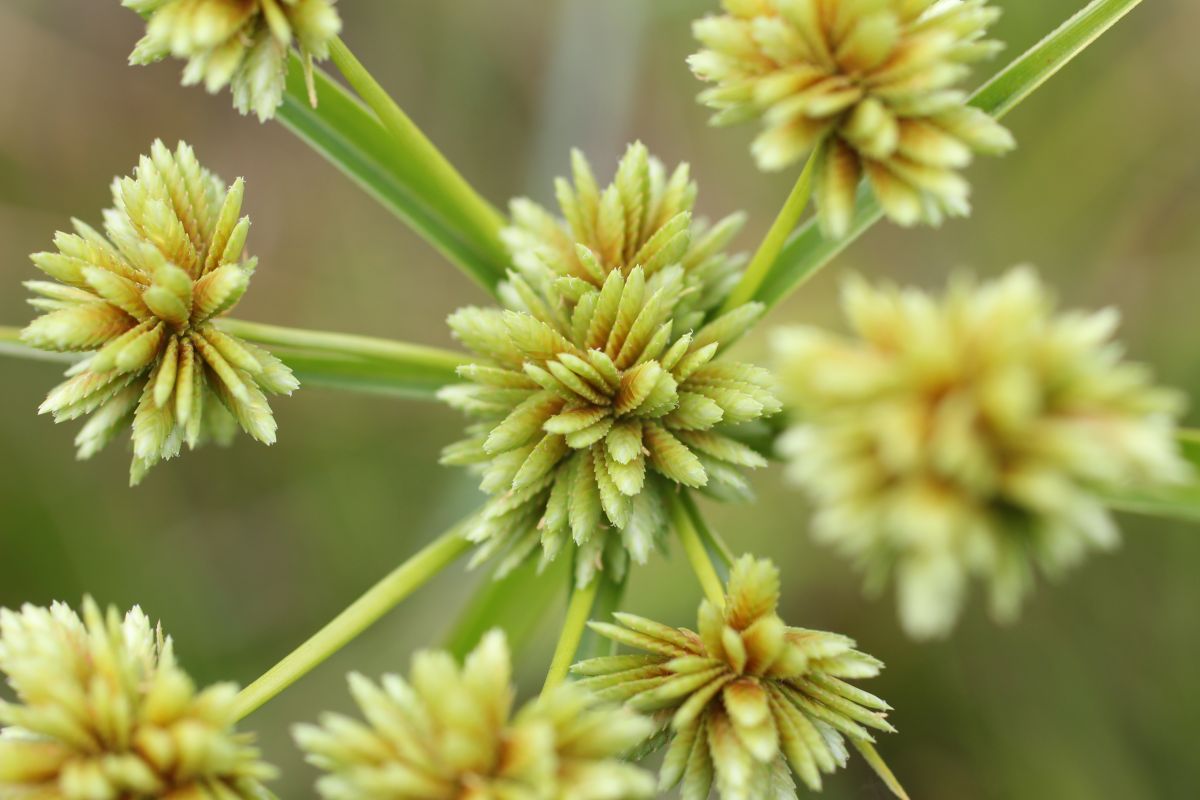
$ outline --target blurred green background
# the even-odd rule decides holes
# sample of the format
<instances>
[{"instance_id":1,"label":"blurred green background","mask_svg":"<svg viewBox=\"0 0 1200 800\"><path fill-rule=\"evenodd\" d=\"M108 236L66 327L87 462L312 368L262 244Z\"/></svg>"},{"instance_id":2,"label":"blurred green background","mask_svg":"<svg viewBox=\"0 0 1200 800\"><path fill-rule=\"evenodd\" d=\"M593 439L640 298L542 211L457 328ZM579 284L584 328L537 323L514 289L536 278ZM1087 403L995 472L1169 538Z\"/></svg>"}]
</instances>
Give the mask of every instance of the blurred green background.
<instances>
[{"instance_id":1,"label":"blurred green background","mask_svg":"<svg viewBox=\"0 0 1200 800\"><path fill-rule=\"evenodd\" d=\"M128 454L118 443L88 464L73 461L74 424L56 427L34 409L57 375L54 365L5 360L0 395L0 604L79 599L84 592L123 606L140 603L173 633L184 662L198 679L249 682L395 564L474 506L476 490L462 474L435 466L439 449L461 431L461 419L438 405L309 389L275 403L281 440L269 450L241 437L232 450L204 449L157 468L137 490L127 488ZM1197 683L1200 532L1181 525L1128 517L1123 550L1091 561L1056 587L1042 586L1016 626L998 629L975 603L952 641L918 647L899 634L889 600L865 601L848 566L806 539L806 510L773 468L756 476L759 506L710 508L710 517L737 549L777 558L785 571L785 618L794 624L846 632L889 666L868 688L891 700L900 732L879 747L915 798L1195 798L1200 770L1193 740L1200 712ZM136 69L124 65L141 23L114 0L4 0L0 5L0 324L23 324L31 317L19 282L36 276L26 254L44 249L72 215L97 223L113 175L126 174L155 137L192 142L204 163L228 179L245 175L259 271L237 314L246 319L449 345L443 320L457 305L485 300L474 286L283 128L238 117L228 98L178 86L178 62ZM1010 116L1020 151L972 168L976 213L937 232L880 226L767 321L835 323L838 279L852 269L931 287L962 265L990 276L1019 261L1037 264L1072 306L1120 305L1128 348L1167 381L1200 395L1195 305L1200 287L1200 52L1195 45L1200 6L1190 0L1155 0L1144 5ZM692 49L688 21L716 6L715 0L344 0L345 38L358 55L478 188L497 204L517 193L551 201L550 177L566 170L568 147L581 146L606 177L627 142L639 137L666 162L691 162L705 213L751 212L740 246L752 248L786 194L792 176L758 174L746 151L755 128L710 129L683 59ZM343 673L404 669L414 648L438 644L480 576L455 567L322 667L248 720L285 776L276 786L284 798L310 797L313 774L289 744L287 726L348 703ZM656 559L633 577L626 607L677 624L693 624L699 590L681 556ZM996 30L1013 57L1084 4L1082 0L996 0L1006 13ZM563 608L528 608L543 624L535 644L518 655L524 696L539 687ZM884 797L884 788L858 763L827 782L826 797ZM762 356L762 335L741 345L749 358Z\"/></svg>"}]
</instances>

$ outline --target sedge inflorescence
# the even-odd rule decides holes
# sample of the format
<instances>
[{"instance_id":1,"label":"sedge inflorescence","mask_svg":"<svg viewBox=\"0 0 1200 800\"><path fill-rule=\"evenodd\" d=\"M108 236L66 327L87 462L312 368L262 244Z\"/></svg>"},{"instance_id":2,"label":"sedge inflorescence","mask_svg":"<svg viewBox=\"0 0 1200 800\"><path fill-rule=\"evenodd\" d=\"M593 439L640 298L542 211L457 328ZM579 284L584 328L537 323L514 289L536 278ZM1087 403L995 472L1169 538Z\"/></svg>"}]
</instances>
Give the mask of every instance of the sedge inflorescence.
<instances>
[{"instance_id":1,"label":"sedge inflorescence","mask_svg":"<svg viewBox=\"0 0 1200 800\"><path fill-rule=\"evenodd\" d=\"M466 382L443 390L444 400L478 418L467 439L446 449L443 462L470 465L483 475L481 489L493 496L468 536L481 543L478 561L504 551L501 573L521 563L541 545L543 562L553 560L568 543L577 546L576 573L582 586L602 567L621 573L629 558L642 563L667 528L663 494L684 485L720 494L745 494L748 489L738 468L764 465L761 455L728 435L729 428L779 411L768 371L748 364L717 360L715 356L753 323L762 309L753 303L718 316L714 311L736 280L739 261L721 253L737 226L735 217L708 227L692 217L696 189L683 166L669 176L641 145L633 145L621 161L613 184L601 190L582 156L574 156L574 186L563 180L557 186L563 221L529 201L516 201L507 239L515 265L501 293L505 308L464 308L448 320L456 337L480 359L459 371Z\"/></svg>"},{"instance_id":2,"label":"sedge inflorescence","mask_svg":"<svg viewBox=\"0 0 1200 800\"><path fill-rule=\"evenodd\" d=\"M57 800L162 800L268 800L274 796L261 783L275 776L275 770L261 761L249 735L234 732L236 687L223 683L199 691L176 662L172 643L136 606L123 617L111 606L105 613L90 599L84 601L82 618L65 604L0 611L0 668L16 696L16 702L0 704L0 797Z\"/></svg>"},{"instance_id":3,"label":"sedge inflorescence","mask_svg":"<svg viewBox=\"0 0 1200 800\"><path fill-rule=\"evenodd\" d=\"M227 443L239 426L255 439L268 444L275 442L276 424L264 393L289 394L299 385L288 367L267 351L220 331L212 322L235 305L246 290L257 261L242 258L250 219L240 216L244 187L240 179L230 187L199 165L190 147L181 143L174 152L158 141L141 160L133 176L113 181L113 208L105 211L103 234L75 219L75 233L57 233L56 251L33 254L32 261L54 281L31 281L24 284L37 296L29 302L44 313L22 330L22 342L41 349L88 354L68 370L68 380L53 389L39 410L61 421L92 415L76 439L80 459L94 455L132 421L133 459L130 482L137 484L152 465L209 439Z\"/></svg>"},{"instance_id":4,"label":"sedge inflorescence","mask_svg":"<svg viewBox=\"0 0 1200 800\"><path fill-rule=\"evenodd\" d=\"M959 173L978 154L1001 154L1015 146L1010 134L983 111L965 105L966 94L957 88L971 63L994 54L1001 45L983 37L1000 12L982 0L723 0L725 14L700 19L694 33L705 49L689 58L695 75L716 85L699 95L702 102L717 110L713 124L730 124L761 117L764 129L751 146L759 167L780 170L816 150L821 154L815 168L815 191L822 228L831 236L843 237L849 230L854 213L857 187L864 174L887 216L900 224L939 223L944 217L968 214L968 184Z\"/></svg>"},{"instance_id":5,"label":"sedge inflorescence","mask_svg":"<svg viewBox=\"0 0 1200 800\"><path fill-rule=\"evenodd\" d=\"M327 714L320 726L304 725L296 727L295 738L312 763L328 773L317 782L318 793L329 800L636 800L652 796L654 780L646 771L619 759L652 731L651 722L625 709L598 704L591 696L570 684L551 689L513 714L514 692L511 682L511 660L503 633L489 632L461 666L445 652L422 652L414 656L409 680L390 674L378 684L356 674L350 677L350 689L367 722L363 723L341 715Z\"/></svg>"},{"instance_id":6,"label":"sedge inflorescence","mask_svg":"<svg viewBox=\"0 0 1200 800\"><path fill-rule=\"evenodd\" d=\"M697 631L670 627L632 614L616 613L617 624L593 622L591 628L605 637L644 653L598 657L574 665L579 685L605 700L618 700L641 712L657 712L667 725L670 742L660 774L661 792L680 784L684 800L705 800L714 784L723 800L795 797L793 774L812 790L821 789L821 775L847 763L846 739L859 746L873 742L871 730L892 731L885 702L846 681L877 676L883 664L854 648L856 643L842 635L787 626L777 614L780 588L779 570L769 561L743 556L732 568L723 608L705 599L699 610Z\"/></svg>"},{"instance_id":7,"label":"sedge inflorescence","mask_svg":"<svg viewBox=\"0 0 1200 800\"><path fill-rule=\"evenodd\" d=\"M312 60L328 58L330 41L340 32L341 22L333 0L123 0L123 4L147 18L147 31L129 58L132 64L149 64L170 56L187 61L182 80L185 85L203 84L211 94L231 85L235 106L242 114L255 113L262 122L272 117L283 101L289 47L296 45L311 77Z\"/></svg>"},{"instance_id":8,"label":"sedge inflorescence","mask_svg":"<svg viewBox=\"0 0 1200 800\"><path fill-rule=\"evenodd\" d=\"M1111 309L1094 313L1058 312L1051 295L1030 269L1017 269L992 282L953 281L943 297L853 279L845 287L842 304L855 334L848 338L812 328L788 328L777 335L778 366L787 394L802 422L781 441L781 450L791 461L790 473L815 500L815 534L852 556L865 569L870 586L879 587L895 572L901 619L911 635L930 636L948 633L961 607L969 577L976 576L989 584L992 611L999 619L1012 619L1032 584L1035 566L1053 575L1080 560L1090 550L1115 546L1118 534L1100 492L1170 483L1188 475L1174 443L1175 424L1183 406L1180 394L1155 386L1147 368L1127 361L1112 338L1119 316Z\"/></svg>"}]
</instances>

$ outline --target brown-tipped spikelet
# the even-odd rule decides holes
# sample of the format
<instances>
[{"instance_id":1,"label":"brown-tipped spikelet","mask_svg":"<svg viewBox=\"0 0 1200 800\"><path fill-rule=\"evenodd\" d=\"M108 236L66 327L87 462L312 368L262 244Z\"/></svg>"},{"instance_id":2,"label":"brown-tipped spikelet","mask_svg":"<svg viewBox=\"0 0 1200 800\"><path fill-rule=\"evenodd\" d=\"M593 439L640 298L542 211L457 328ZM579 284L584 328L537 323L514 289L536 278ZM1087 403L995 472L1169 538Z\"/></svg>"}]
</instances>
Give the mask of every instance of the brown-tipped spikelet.
<instances>
[{"instance_id":1,"label":"brown-tipped spikelet","mask_svg":"<svg viewBox=\"0 0 1200 800\"><path fill-rule=\"evenodd\" d=\"M329 773L318 779L317 790L326 800L636 800L653 796L653 776L619 758L650 734L652 723L626 710L598 705L588 694L568 684L549 691L513 715L510 655L502 632L489 632L461 668L447 652L422 652L413 659L410 679L388 674L379 685L357 674L350 677L351 692L368 722L329 713L320 726L304 725L296 727L294 736L312 764Z\"/></svg>"},{"instance_id":2,"label":"brown-tipped spikelet","mask_svg":"<svg viewBox=\"0 0 1200 800\"><path fill-rule=\"evenodd\" d=\"M601 191L582 157L575 156L575 186L559 181L558 195L565 222L527 201L513 203L514 225L506 234L516 265L501 293L505 308L464 308L448 320L456 337L480 359L459 371L468 382L444 389L443 399L479 419L468 439L446 449L444 463L471 465L483 475L482 489L493 496L470 536L481 543L477 561L506 550L501 573L520 563L540 545L546 563L572 541L579 549L576 578L584 585L600 567L623 571L629 556L642 563L665 531L662 493L684 485L722 494L746 494L747 488L738 468L765 464L760 455L726 435L727 428L778 412L780 407L765 369L713 359L756 320L762 308L753 303L716 317L712 314L735 282L738 262L720 253L737 225L732 218L708 229L691 219L695 190L682 167L669 178L641 145L633 145L621 162L614 183Z\"/></svg>"},{"instance_id":3,"label":"brown-tipped spikelet","mask_svg":"<svg viewBox=\"0 0 1200 800\"><path fill-rule=\"evenodd\" d=\"M846 740L867 751L873 767L881 764L872 748L872 730L893 731L886 719L888 704L846 681L877 676L883 664L855 649L855 642L841 635L786 626L776 613L780 588L779 571L770 561L744 556L733 565L723 609L705 599L699 610L698 631L671 627L629 614L616 614L619 624L591 623L594 630L614 641L646 653L598 657L574 665L578 685L605 700L622 701L636 711L655 712L668 724L670 742L660 774L660 792L680 784L683 800L706 800L714 783L723 800L751 800L795 798L793 775L814 791L821 788L821 773L830 773L847 762ZM881 767L892 787L895 780Z\"/></svg>"},{"instance_id":4,"label":"brown-tipped spikelet","mask_svg":"<svg viewBox=\"0 0 1200 800\"><path fill-rule=\"evenodd\" d=\"M822 227L832 237L847 234L854 214L857 187L864 174L888 217L901 224L939 223L943 217L968 214L968 185L958 172L970 163L973 154L1001 154L1015 146L1010 134L983 111L964 105L967 95L956 87L968 71L968 64L996 53L1000 45L983 37L1000 12L979 0L724 0L725 15L707 17L695 23L695 34L705 49L689 58L695 75L716 85L699 95L702 102L717 110L713 124L731 124L761 116L765 130L753 141L753 154L761 169L780 169L822 147L815 174L815 190Z\"/></svg>"},{"instance_id":5,"label":"brown-tipped spikelet","mask_svg":"<svg viewBox=\"0 0 1200 800\"><path fill-rule=\"evenodd\" d=\"M123 0L123 5L147 18L147 30L130 57L130 64L146 65L169 56L187 60L183 76L184 85L202 84L212 94L231 84L235 107L243 114L254 112L262 121L272 118L283 99L289 47L297 46L311 82L312 59L327 59L330 43L339 32L342 25L333 0Z\"/></svg>"},{"instance_id":6,"label":"brown-tipped spikelet","mask_svg":"<svg viewBox=\"0 0 1200 800\"><path fill-rule=\"evenodd\" d=\"M1012 619L1033 583L1035 565L1053 576L1081 559L1089 550L1115 546L1118 533L1099 493L1169 483L1188 474L1173 440L1182 397L1156 386L1144 366L1128 362L1112 338L1119 316L1111 309L1091 314L1057 312L1052 297L1030 269L1017 269L990 283L955 280L943 297L852 280L846 285L842 303L855 333L853 339L807 328L785 329L777 335L779 374L803 423L782 438L781 451L792 461L791 475L809 492L816 506L815 533L854 558L867 573L869 587L880 589L894 571L903 626L914 636L945 635L954 625L972 575L989 583L992 614L1002 620Z\"/></svg>"},{"instance_id":7,"label":"brown-tipped spikelet","mask_svg":"<svg viewBox=\"0 0 1200 800\"><path fill-rule=\"evenodd\" d=\"M104 212L104 234L75 219L75 234L57 233L57 252L33 254L33 263L55 281L31 281L24 284L37 296L29 302L44 313L22 330L22 342L39 349L89 354L68 370L68 380L53 389L39 410L61 421L92 415L76 439L79 459L91 457L132 420L133 461L130 481L136 484L151 466L207 439L229 441L239 426L254 438L268 444L275 442L276 425L264 393L289 394L299 385L288 368L269 352L219 331L212 321L232 308L246 291L256 259L241 260L250 220L240 216L244 185L240 179L229 188L198 164L190 147L181 143L174 153L157 140L131 177L114 180L114 207Z\"/></svg>"},{"instance_id":8,"label":"brown-tipped spikelet","mask_svg":"<svg viewBox=\"0 0 1200 800\"><path fill-rule=\"evenodd\" d=\"M176 663L172 643L136 606L122 618L114 607L103 613L93 601L85 598L82 618L64 604L0 611L0 667L17 699L0 705L0 797L51 800L263 800L274 797L260 782L274 777L274 769L260 761L251 736L234 732L236 687L221 683L198 692L190 678Z\"/></svg>"}]
</instances>

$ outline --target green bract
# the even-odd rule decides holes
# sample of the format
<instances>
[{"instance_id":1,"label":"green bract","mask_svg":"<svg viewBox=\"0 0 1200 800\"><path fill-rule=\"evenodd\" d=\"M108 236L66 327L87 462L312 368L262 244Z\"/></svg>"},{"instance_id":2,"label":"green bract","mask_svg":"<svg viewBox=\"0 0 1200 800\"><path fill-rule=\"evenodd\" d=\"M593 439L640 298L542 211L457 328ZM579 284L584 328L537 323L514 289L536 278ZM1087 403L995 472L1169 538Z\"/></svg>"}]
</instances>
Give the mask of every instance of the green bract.
<instances>
[{"instance_id":1,"label":"green bract","mask_svg":"<svg viewBox=\"0 0 1200 800\"><path fill-rule=\"evenodd\" d=\"M761 116L765 128L753 143L753 154L761 169L781 169L821 147L814 184L822 226L830 236L841 237L849 231L858 185L864 173L888 217L901 224L939 223L944 216L968 214L968 184L959 174L975 153L1000 154L1015 146L1010 133L983 112L964 105L966 94L956 87L968 72L967 64L994 54L1001 45L982 37L1000 12L979 0L723 0L726 15L703 18L695 24L695 35L706 48L688 60L697 77L717 84L700 95L701 102L717 110L713 124L732 124Z\"/></svg>"},{"instance_id":2,"label":"green bract","mask_svg":"<svg viewBox=\"0 0 1200 800\"><path fill-rule=\"evenodd\" d=\"M357 674L350 677L351 692L367 720L365 724L340 715L328 714L320 726L304 725L295 728L295 738L312 763L328 773L317 782L318 793L329 800L621 800L652 797L654 782L649 773L618 759L650 734L651 722L626 710L598 705L587 693L567 684L540 696L513 715L510 655L503 634L495 631L486 635L461 668L447 652L425 652L415 655L409 679L388 674L379 685Z\"/></svg>"},{"instance_id":3,"label":"green bract","mask_svg":"<svg viewBox=\"0 0 1200 800\"><path fill-rule=\"evenodd\" d=\"M275 776L275 770L261 761L250 736L234 732L236 687L224 683L199 691L176 663L172 643L136 606L122 618L112 606L104 614L91 599L84 600L82 619L65 604L0 611L0 666L18 701L0 705L0 797L57 800L123 799L267 800L273 796L260 782Z\"/></svg>"},{"instance_id":4,"label":"green bract","mask_svg":"<svg viewBox=\"0 0 1200 800\"><path fill-rule=\"evenodd\" d=\"M746 494L747 487L737 468L762 466L763 457L726 435L727 428L778 412L770 375L758 366L715 360L719 351L746 330L762 311L753 303L713 319L709 313L729 291L739 263L720 253L738 224L730 218L709 229L691 218L695 189L682 166L671 177L636 144L621 161L614 184L600 191L583 157L575 156L575 186L560 181L557 192L565 223L526 200L513 203L514 225L506 235L516 265L501 293L505 308L464 308L448 320L455 336L481 360L459 370L467 382L442 391L445 401L480 419L468 439L446 449L444 463L471 465L483 475L482 489L493 496L470 536L482 544L476 560L506 550L501 573L517 565L541 545L545 562L554 559L568 542L578 546L577 579L583 585L605 564L620 573L628 557L643 562L666 528L662 494L680 486L701 487L719 494Z\"/></svg>"},{"instance_id":5,"label":"green bract","mask_svg":"<svg viewBox=\"0 0 1200 800\"><path fill-rule=\"evenodd\" d=\"M93 456L132 420L134 457L130 481L136 484L151 466L207 439L228 442L239 427L267 445L275 441L276 425L264 392L289 394L299 385L289 369L269 352L217 330L212 321L235 306L247 288L257 260L241 261L250 219L239 217L244 189L240 179L229 188L198 164L190 147L181 143L173 154L158 140L131 177L114 180L114 207L104 213L104 234L75 219L75 234L59 233L55 238L57 252L33 254L33 263L56 282L30 281L25 284L37 297L29 302L44 313L21 331L24 343L46 350L91 353L68 369L68 380L53 389L39 410L61 421L92 414L76 439L79 459Z\"/></svg>"},{"instance_id":6,"label":"green bract","mask_svg":"<svg viewBox=\"0 0 1200 800\"><path fill-rule=\"evenodd\" d=\"M573 667L582 678L577 685L606 700L621 700L635 710L658 713L669 725L670 743L659 778L661 792L680 784L683 800L705 800L714 782L723 800L750 800L795 798L792 772L812 790L821 789L821 775L844 765L848 756L843 738L859 743L873 741L870 730L894 731L886 719L887 703L845 681L877 676L882 663L854 649L854 641L836 634L789 627L776 615L780 585L779 571L771 562L744 556L733 567L723 609L706 600L700 606L698 632L666 626L631 614L616 614L619 625L591 623L594 630L616 642L647 653L601 657L585 661Z\"/></svg>"},{"instance_id":7,"label":"green bract","mask_svg":"<svg viewBox=\"0 0 1200 800\"><path fill-rule=\"evenodd\" d=\"M1053 299L1031 270L1018 269L991 283L956 280L942 297L850 280L842 301L856 335L850 339L810 328L785 329L776 336L779 368L788 398L804 420L780 442L792 475L816 501L816 534L852 556L867 572L869 584L880 588L895 571L902 622L913 636L945 635L955 622L971 575L989 582L992 612L1001 619L1012 619L1033 582L1034 565L1054 575L1082 558L1088 550L1115 546L1118 534L1098 490L1150 486L1183 478L1189 472L1175 449L1175 424L1183 406L1181 395L1155 386L1147 368L1123 360L1121 347L1111 340L1119 319L1115 311L1056 313Z\"/></svg>"},{"instance_id":8,"label":"green bract","mask_svg":"<svg viewBox=\"0 0 1200 800\"><path fill-rule=\"evenodd\" d=\"M132 64L148 64L170 56L188 60L182 79L185 85L202 84L212 94L231 84L235 107L243 114L253 112L263 121L273 117L283 98L289 46L295 44L310 71L312 59L327 59L330 44L342 25L333 0L123 0L123 5L147 17L147 31L129 58Z\"/></svg>"}]
</instances>

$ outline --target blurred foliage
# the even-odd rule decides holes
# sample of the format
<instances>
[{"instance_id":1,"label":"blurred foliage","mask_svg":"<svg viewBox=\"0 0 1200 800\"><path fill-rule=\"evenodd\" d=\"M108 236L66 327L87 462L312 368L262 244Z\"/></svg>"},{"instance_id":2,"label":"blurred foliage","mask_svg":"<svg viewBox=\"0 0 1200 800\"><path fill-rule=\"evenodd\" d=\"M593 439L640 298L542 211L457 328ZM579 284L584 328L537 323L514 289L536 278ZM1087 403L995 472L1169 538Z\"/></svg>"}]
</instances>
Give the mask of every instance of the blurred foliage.
<instances>
[{"instance_id":1,"label":"blurred foliage","mask_svg":"<svg viewBox=\"0 0 1200 800\"><path fill-rule=\"evenodd\" d=\"M0 604L81 598L143 606L174 634L181 657L199 679L250 681L391 567L477 503L474 489L458 472L434 467L439 449L461 431L461 419L438 406L310 389L277 404L281 442L269 449L240 438L233 450L204 449L161 467L136 490L127 489L126 454L116 445L85 465L72 461L74 426L57 427L33 411L58 374L53 364L5 361L0 405ZM777 558L785 573L785 620L849 633L889 668L867 687L892 702L900 735L883 737L879 747L915 798L1158 798L1194 796L1200 772L1190 739L1200 706L1196 685L1199 535L1193 527L1127 518L1125 548L1038 592L1017 626L997 629L976 605L950 642L920 647L901 637L889 600L864 600L850 568L805 537L805 510L774 468L756 476L760 505L708 509L735 549ZM407 339L436 330L435 346L450 343L441 320L458 305L483 299L479 290L283 129L238 117L226 98L178 87L179 63L132 70L124 65L141 25L114 0L6 0L0 7L0 322L22 325L30 316L19 281L35 276L26 254L44 249L72 214L96 223L112 176L126 173L154 138L191 141L203 162L228 179L246 176L251 249L262 261L254 286L238 309L244 319ZM1200 256L1200 103L1199 5L1185 0L1146 3L1006 120L1021 143L1017 153L973 167L975 214L940 231L879 227L767 320L835 323L838 278L851 270L937 287L947 270L965 266L990 276L1019 261L1037 264L1069 305L1120 305L1128 347L1169 382L1200 396L1200 347L1193 336ZM341 3L350 46L456 164L494 203L525 192L547 203L571 145L580 145L605 174L629 139L640 138L665 161L691 161L705 214L752 213L740 244L752 248L786 194L792 176L758 174L746 149L754 127L710 130L683 59L693 49L688 21L716 5L698 0L401 0L346 3ZM287 739L287 725L348 704L343 673L403 670L413 649L442 643L478 576L454 568L321 668L248 720L287 776L276 788L283 797L308 797L313 776ZM692 619L701 593L678 554L634 574L625 601L628 609L680 625ZM1007 1L996 34L1016 55L1081 6L1083 0ZM540 685L564 604L527 609L543 625L519 660L527 695ZM868 769L860 763L828 782L825 797L884 797ZM762 333L743 343L743 356L762 357Z\"/></svg>"}]
</instances>

